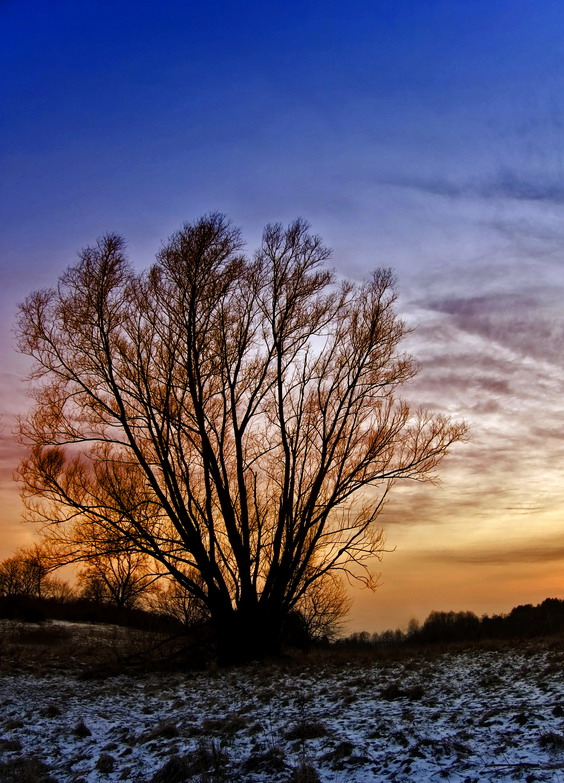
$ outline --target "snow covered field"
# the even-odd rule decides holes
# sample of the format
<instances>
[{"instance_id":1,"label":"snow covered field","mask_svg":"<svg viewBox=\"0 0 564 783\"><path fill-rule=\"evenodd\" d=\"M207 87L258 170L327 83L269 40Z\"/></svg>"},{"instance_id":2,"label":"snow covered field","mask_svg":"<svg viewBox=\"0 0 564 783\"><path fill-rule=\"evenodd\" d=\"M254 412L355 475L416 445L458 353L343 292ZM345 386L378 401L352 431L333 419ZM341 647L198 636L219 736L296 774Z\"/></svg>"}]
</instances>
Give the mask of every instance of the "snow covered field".
<instances>
[{"instance_id":1,"label":"snow covered field","mask_svg":"<svg viewBox=\"0 0 564 783\"><path fill-rule=\"evenodd\" d=\"M138 675L91 679L48 667L43 671L3 670L0 675L0 781L36 782L129 781L160 783L243 781L262 783L291 782L373 783L381 781L564 781L564 650L555 642L523 644L517 648L470 650L367 663L317 662L313 665L267 664L226 671Z\"/></svg>"}]
</instances>

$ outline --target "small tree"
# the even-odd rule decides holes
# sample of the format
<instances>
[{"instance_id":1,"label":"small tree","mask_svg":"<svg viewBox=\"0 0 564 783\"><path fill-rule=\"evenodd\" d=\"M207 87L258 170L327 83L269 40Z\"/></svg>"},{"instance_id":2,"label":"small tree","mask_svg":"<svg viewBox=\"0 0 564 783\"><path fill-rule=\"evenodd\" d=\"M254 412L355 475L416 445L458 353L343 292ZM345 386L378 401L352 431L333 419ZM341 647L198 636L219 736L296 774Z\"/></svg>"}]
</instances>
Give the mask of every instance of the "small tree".
<instances>
[{"instance_id":1,"label":"small tree","mask_svg":"<svg viewBox=\"0 0 564 783\"><path fill-rule=\"evenodd\" d=\"M105 603L114 605L120 608L138 608L147 602L149 596L155 592L155 582L158 577L148 569L147 556L135 551L123 551L117 554L103 554L90 558L78 575L78 587L82 596L99 603Z\"/></svg>"},{"instance_id":2,"label":"small tree","mask_svg":"<svg viewBox=\"0 0 564 783\"><path fill-rule=\"evenodd\" d=\"M303 221L266 227L260 247L251 258L243 256L241 234L220 215L211 215L181 229L159 252L155 266L142 275L128 264L122 239L111 234L81 253L79 262L62 276L57 287L32 293L20 307L19 346L33 358L36 407L20 430L31 452L19 467L30 517L66 531L82 521L107 528L139 552L149 557L208 609L222 659L246 659L278 650L285 621L317 581L338 570L371 587L374 583L367 564L381 553L384 540L375 525L390 487L399 479L429 480L450 445L461 438L465 429L444 417L413 410L396 396L398 388L415 375L415 365L398 347L407 330L395 313L394 277L389 270L378 270L362 285L338 282L323 265L330 253Z\"/></svg>"},{"instance_id":3,"label":"small tree","mask_svg":"<svg viewBox=\"0 0 564 783\"><path fill-rule=\"evenodd\" d=\"M54 600L59 603L63 603L71 601L77 597L75 588L70 585L67 581L53 577L49 577L46 581L43 589L44 597Z\"/></svg>"},{"instance_id":4,"label":"small tree","mask_svg":"<svg viewBox=\"0 0 564 783\"><path fill-rule=\"evenodd\" d=\"M61 602L69 600L74 596L73 590L66 581L52 577L50 573L57 567L49 553L48 549L40 544L31 547L19 549L12 557L8 558L0 563L0 597L50 598Z\"/></svg>"},{"instance_id":5,"label":"small tree","mask_svg":"<svg viewBox=\"0 0 564 783\"><path fill-rule=\"evenodd\" d=\"M49 571L40 548L34 547L20 549L11 557L0 563L0 596L7 597L43 597L47 584L47 578Z\"/></svg>"},{"instance_id":6,"label":"small tree","mask_svg":"<svg viewBox=\"0 0 564 783\"><path fill-rule=\"evenodd\" d=\"M412 639L416 638L420 631L421 627L419 620L416 618L411 618L409 621L406 635L408 639Z\"/></svg>"},{"instance_id":7,"label":"small tree","mask_svg":"<svg viewBox=\"0 0 564 783\"><path fill-rule=\"evenodd\" d=\"M161 576L154 561L132 543L131 537L120 532L120 526L127 523L119 505L112 509L109 505L104 483L108 477L100 477L97 491L100 498L104 497L107 507L105 520L88 515L77 517L71 525L53 525L43 530L42 551L51 568L59 568L68 564L85 563L78 575L78 588L82 596L96 602L110 604L120 607L133 608L147 602L152 594L157 590L156 583ZM123 482L124 493L120 500L121 505L131 502L136 490L134 486L129 486L129 496L125 492L125 482ZM122 472L128 470L124 465Z\"/></svg>"},{"instance_id":8,"label":"small tree","mask_svg":"<svg viewBox=\"0 0 564 783\"><path fill-rule=\"evenodd\" d=\"M307 633L310 639L315 640L327 639L332 642L342 630L344 619L350 608L352 601L347 593L340 575L329 571L323 578L316 580L304 594L298 603L297 608L304 622Z\"/></svg>"},{"instance_id":9,"label":"small tree","mask_svg":"<svg viewBox=\"0 0 564 783\"><path fill-rule=\"evenodd\" d=\"M177 620L189 629L207 623L209 616L206 606L195 598L193 594L175 580L168 579L160 581L159 590L151 597L151 608L155 611L173 618ZM196 574L192 577L197 579Z\"/></svg>"}]
</instances>

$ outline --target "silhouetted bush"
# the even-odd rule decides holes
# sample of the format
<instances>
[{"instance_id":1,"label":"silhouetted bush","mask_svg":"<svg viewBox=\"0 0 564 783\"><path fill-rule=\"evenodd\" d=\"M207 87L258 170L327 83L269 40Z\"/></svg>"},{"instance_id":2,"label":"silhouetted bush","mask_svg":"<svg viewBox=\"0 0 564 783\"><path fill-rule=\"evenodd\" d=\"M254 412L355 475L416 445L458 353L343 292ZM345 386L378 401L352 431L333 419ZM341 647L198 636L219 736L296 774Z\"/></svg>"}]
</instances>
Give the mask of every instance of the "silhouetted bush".
<instances>
[{"instance_id":1,"label":"silhouetted bush","mask_svg":"<svg viewBox=\"0 0 564 783\"><path fill-rule=\"evenodd\" d=\"M56 780L50 775L50 771L46 765L40 760L33 757L13 759L0 764L0 779L6 783L56 783Z\"/></svg>"}]
</instances>

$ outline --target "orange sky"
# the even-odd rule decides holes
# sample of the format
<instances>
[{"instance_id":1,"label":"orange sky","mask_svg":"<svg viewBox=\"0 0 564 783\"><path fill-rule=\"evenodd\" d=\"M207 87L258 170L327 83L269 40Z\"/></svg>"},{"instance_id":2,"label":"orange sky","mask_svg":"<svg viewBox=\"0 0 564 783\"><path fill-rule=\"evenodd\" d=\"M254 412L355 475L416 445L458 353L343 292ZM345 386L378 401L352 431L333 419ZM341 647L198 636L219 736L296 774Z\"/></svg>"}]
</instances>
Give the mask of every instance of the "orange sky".
<instances>
[{"instance_id":1,"label":"orange sky","mask_svg":"<svg viewBox=\"0 0 564 783\"><path fill-rule=\"evenodd\" d=\"M406 626L412 616L422 621L431 610L472 610L479 614L505 612L520 603L537 603L550 596L564 598L562 563L564 556L564 532L561 519L564 506L560 432L550 430L551 421L558 415L560 400L555 385L552 396L545 396L544 409L535 410L534 377L539 367L519 368L521 384L533 387L523 400L512 398L507 406L507 394L490 392L494 380L476 372L481 354L478 346L474 346L474 367L460 370L461 384L440 383L442 374L454 372L449 361L441 362L432 348L427 325L426 351L416 352L423 338L416 333L408 339L415 354L422 358L420 376L405 390L409 398L435 404L434 408L468 420L471 428L468 442L455 445L440 468L440 485L405 484L396 486L381 517L388 551L373 569L381 574L381 583L376 592L353 590L354 602L346 629L377 631ZM18 380L15 371L4 389L4 435L0 443L0 470L3 517L0 557L9 556L15 547L33 541L33 527L21 522L22 507L12 474L23 451L10 436L14 413L26 409L25 384ZM538 441L537 430L547 430L544 448ZM13 363L21 373L26 363L14 356ZM497 367L499 389L503 390L502 371ZM505 370L511 374L516 370L512 358ZM536 385L547 385L547 377L536 377ZM440 341L435 351L445 350ZM494 354L486 340L489 355Z\"/></svg>"},{"instance_id":2,"label":"orange sky","mask_svg":"<svg viewBox=\"0 0 564 783\"><path fill-rule=\"evenodd\" d=\"M561 35L564 13L562 3L506 0L458 3L451 0L335 3L269 4L230 0L218 4L121 2L29 3L0 3L3 122L0 134L0 509L0 558L31 539L30 528L20 524L21 506L12 476L22 452L13 441L14 416L26 410L25 363L15 352L12 332L17 304L32 290L53 285L80 249L109 231L122 234L139 269L148 266L163 241L183 224L213 210L225 212L254 246L265 224L303 216L334 250L332 263L338 275L360 281L376 266L391 266L398 274L401 313L415 330L406 343L422 369L404 393L411 402L468 421L471 440L456 447L440 469L441 487L396 487L381 519L391 551L378 565L383 584L375 594L356 593L349 628L370 631L400 626L435 609L500 612L517 604L564 596L564 232L564 76Z\"/></svg>"}]
</instances>

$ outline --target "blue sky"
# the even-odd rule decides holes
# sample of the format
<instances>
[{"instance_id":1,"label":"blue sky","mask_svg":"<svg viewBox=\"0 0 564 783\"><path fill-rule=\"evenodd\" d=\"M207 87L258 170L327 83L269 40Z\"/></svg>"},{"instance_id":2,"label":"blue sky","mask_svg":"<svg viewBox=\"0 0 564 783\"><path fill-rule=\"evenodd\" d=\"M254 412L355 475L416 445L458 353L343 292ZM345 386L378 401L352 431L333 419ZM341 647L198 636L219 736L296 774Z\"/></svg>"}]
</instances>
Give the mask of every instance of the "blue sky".
<instances>
[{"instance_id":1,"label":"blue sky","mask_svg":"<svg viewBox=\"0 0 564 783\"><path fill-rule=\"evenodd\" d=\"M356 621L368 629L435 608L499 610L564 590L558 576L564 549L562 358L564 276L562 270L564 183L564 8L561 2L522 0L409 0L333 2L133 2L0 1L0 67L2 119L0 129L1 396L4 430L0 451L0 468L7 511L3 554L20 536L18 498L10 477L18 458L11 436L12 415L24 406L23 363L15 354L10 333L16 305L31 289L51 285L80 249L110 230L125 235L135 263L146 267L161 244L181 223L212 210L224 211L242 228L252 250L265 223L303 216L334 250L332 263L340 274L361 279L375 265L393 266L398 274L402 312L418 329L410 343L423 371L408 392L414 400L467 419L472 427L472 443L458 449L443 472L442 489L401 490L384 515L390 545L398 548L381 563L384 585L375 596L358 599ZM488 597L474 590L486 577L496 588Z\"/></svg>"},{"instance_id":2,"label":"blue sky","mask_svg":"<svg viewBox=\"0 0 564 783\"><path fill-rule=\"evenodd\" d=\"M434 232L414 194L450 198L474 196L475 201L522 197L532 187L540 200L564 193L558 175L563 80L561 5L548 2L420 2L282 3L151 3L55 2L8 2L1 4L4 128L2 135L3 203L9 258L17 258L25 227L27 248L45 253L44 239L54 236L61 250L115 227L140 244L175 228L180 222L209 209L223 209L251 230L267 221L305 214L332 242L369 242L373 253L380 253L378 235L390 254L409 229L422 242Z\"/></svg>"}]
</instances>

